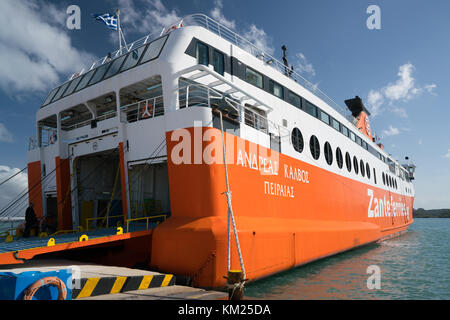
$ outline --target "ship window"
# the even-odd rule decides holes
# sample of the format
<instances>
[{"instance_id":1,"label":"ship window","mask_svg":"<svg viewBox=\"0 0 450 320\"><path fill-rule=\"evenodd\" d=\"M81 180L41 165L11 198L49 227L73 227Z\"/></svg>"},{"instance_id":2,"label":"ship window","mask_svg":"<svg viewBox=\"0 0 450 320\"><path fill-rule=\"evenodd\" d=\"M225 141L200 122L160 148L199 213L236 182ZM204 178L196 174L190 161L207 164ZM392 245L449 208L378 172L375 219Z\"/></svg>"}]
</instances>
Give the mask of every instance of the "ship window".
<instances>
[{"instance_id":1,"label":"ship window","mask_svg":"<svg viewBox=\"0 0 450 320\"><path fill-rule=\"evenodd\" d=\"M308 101L305 100L305 111L311 115L315 117L317 117L317 108L316 106L312 104Z\"/></svg>"},{"instance_id":2,"label":"ship window","mask_svg":"<svg viewBox=\"0 0 450 320\"><path fill-rule=\"evenodd\" d=\"M325 123L329 125L330 123L330 119L329 115L322 111L320 111L320 119Z\"/></svg>"},{"instance_id":3,"label":"ship window","mask_svg":"<svg viewBox=\"0 0 450 320\"><path fill-rule=\"evenodd\" d=\"M269 83L269 89L271 93L280 98L283 99L284 97L283 87L274 81L272 80L270 80Z\"/></svg>"},{"instance_id":4,"label":"ship window","mask_svg":"<svg viewBox=\"0 0 450 320\"><path fill-rule=\"evenodd\" d=\"M198 42L197 45L197 53L196 51L197 57L197 63L203 65L208 66L209 64L209 52L208 48L205 44Z\"/></svg>"},{"instance_id":5,"label":"ship window","mask_svg":"<svg viewBox=\"0 0 450 320\"><path fill-rule=\"evenodd\" d=\"M296 151L300 153L303 151L304 146L304 142L303 137L301 132L298 128L294 128L292 131L291 137L293 146Z\"/></svg>"},{"instance_id":6,"label":"ship window","mask_svg":"<svg viewBox=\"0 0 450 320\"><path fill-rule=\"evenodd\" d=\"M340 131L340 124L337 120L336 121L333 117L332 120L331 120L333 128L337 130L338 131Z\"/></svg>"},{"instance_id":7,"label":"ship window","mask_svg":"<svg viewBox=\"0 0 450 320\"><path fill-rule=\"evenodd\" d=\"M116 59L112 62L111 66L107 72L104 78L105 79L115 75L119 70L126 56L125 55Z\"/></svg>"},{"instance_id":8,"label":"ship window","mask_svg":"<svg viewBox=\"0 0 450 320\"><path fill-rule=\"evenodd\" d=\"M294 93L290 91L288 91L288 99L289 103L290 103L298 108L301 108L301 100L300 96L299 96Z\"/></svg>"},{"instance_id":9,"label":"ship window","mask_svg":"<svg viewBox=\"0 0 450 320\"><path fill-rule=\"evenodd\" d=\"M341 130L342 134L346 136L347 137L349 136L349 132L348 128L343 125L341 125Z\"/></svg>"},{"instance_id":10,"label":"ship window","mask_svg":"<svg viewBox=\"0 0 450 320\"><path fill-rule=\"evenodd\" d=\"M360 163L360 171L362 176L364 177L365 175L365 168L363 160L361 158Z\"/></svg>"},{"instance_id":11,"label":"ship window","mask_svg":"<svg viewBox=\"0 0 450 320\"><path fill-rule=\"evenodd\" d=\"M374 180L375 184L377 184L377 180L375 167L374 169L373 167L373 172Z\"/></svg>"},{"instance_id":12,"label":"ship window","mask_svg":"<svg viewBox=\"0 0 450 320\"><path fill-rule=\"evenodd\" d=\"M370 167L368 163L366 163L366 170L367 178L370 179L370 173L371 175L370 168Z\"/></svg>"},{"instance_id":13,"label":"ship window","mask_svg":"<svg viewBox=\"0 0 450 320\"><path fill-rule=\"evenodd\" d=\"M351 131L348 132L350 132L350 136L351 140L354 140L352 141L356 142L356 138L355 134Z\"/></svg>"},{"instance_id":14,"label":"ship window","mask_svg":"<svg viewBox=\"0 0 450 320\"><path fill-rule=\"evenodd\" d=\"M224 55L216 50L214 50L213 61L214 71L222 75L223 77L225 69L224 66Z\"/></svg>"},{"instance_id":15,"label":"ship window","mask_svg":"<svg viewBox=\"0 0 450 320\"><path fill-rule=\"evenodd\" d=\"M61 98L62 94L64 93L66 89L69 84L69 82L66 83L60 87L60 88L57 93L52 100L52 102L56 101Z\"/></svg>"},{"instance_id":16,"label":"ship window","mask_svg":"<svg viewBox=\"0 0 450 320\"><path fill-rule=\"evenodd\" d=\"M63 96L65 97L66 96L72 93L82 78L81 76L79 77L78 77L73 80L72 81Z\"/></svg>"},{"instance_id":17,"label":"ship window","mask_svg":"<svg viewBox=\"0 0 450 320\"><path fill-rule=\"evenodd\" d=\"M78 91L84 88L88 83L92 76L95 71L95 69L90 71L83 76L83 78L78 85L76 89L76 91Z\"/></svg>"},{"instance_id":18,"label":"ship window","mask_svg":"<svg viewBox=\"0 0 450 320\"><path fill-rule=\"evenodd\" d=\"M89 82L89 85L92 85L99 82L103 77L105 74L111 63L112 62L105 64L97 68L95 74L94 74Z\"/></svg>"},{"instance_id":19,"label":"ship window","mask_svg":"<svg viewBox=\"0 0 450 320\"><path fill-rule=\"evenodd\" d=\"M52 90L47 97L43 104L44 105L48 104L54 96L59 88L56 88Z\"/></svg>"},{"instance_id":20,"label":"ship window","mask_svg":"<svg viewBox=\"0 0 450 320\"><path fill-rule=\"evenodd\" d=\"M145 46L140 46L142 47L138 48L127 54L126 59L121 68L120 67L120 72L125 71L136 66L137 65L139 60L145 49Z\"/></svg>"},{"instance_id":21,"label":"ship window","mask_svg":"<svg viewBox=\"0 0 450 320\"><path fill-rule=\"evenodd\" d=\"M358 163L358 161L355 155L353 158L353 163L354 169L356 174L358 174L359 170Z\"/></svg>"},{"instance_id":22,"label":"ship window","mask_svg":"<svg viewBox=\"0 0 450 320\"><path fill-rule=\"evenodd\" d=\"M318 140L316 136L312 135L310 139L310 150L312 155L315 160L318 160L320 156L320 145Z\"/></svg>"},{"instance_id":23,"label":"ship window","mask_svg":"<svg viewBox=\"0 0 450 320\"><path fill-rule=\"evenodd\" d=\"M338 165L338 166L341 170L343 166L343 156L340 148L338 147L336 150L336 161Z\"/></svg>"},{"instance_id":24,"label":"ship window","mask_svg":"<svg viewBox=\"0 0 450 320\"><path fill-rule=\"evenodd\" d=\"M140 62L140 64L145 63L151 60L158 58L166 41L168 36L165 36L156 40L155 40L148 45L146 50Z\"/></svg>"},{"instance_id":25,"label":"ship window","mask_svg":"<svg viewBox=\"0 0 450 320\"><path fill-rule=\"evenodd\" d=\"M382 176L383 184L386 185L386 180L384 172L383 171Z\"/></svg>"},{"instance_id":26,"label":"ship window","mask_svg":"<svg viewBox=\"0 0 450 320\"><path fill-rule=\"evenodd\" d=\"M362 139L358 136L356 136L356 143L359 145L361 145Z\"/></svg>"},{"instance_id":27,"label":"ship window","mask_svg":"<svg viewBox=\"0 0 450 320\"><path fill-rule=\"evenodd\" d=\"M362 141L362 147L367 150L368 150L368 144L364 141Z\"/></svg>"},{"instance_id":28,"label":"ship window","mask_svg":"<svg viewBox=\"0 0 450 320\"><path fill-rule=\"evenodd\" d=\"M346 156L346 166L348 171L351 172L352 167L351 158L350 154L347 151Z\"/></svg>"},{"instance_id":29,"label":"ship window","mask_svg":"<svg viewBox=\"0 0 450 320\"><path fill-rule=\"evenodd\" d=\"M327 142L326 141L324 148L324 152L326 160L326 162L329 164L327 165L331 165L333 161L333 154L332 149L329 143Z\"/></svg>"},{"instance_id":30,"label":"ship window","mask_svg":"<svg viewBox=\"0 0 450 320\"><path fill-rule=\"evenodd\" d=\"M263 76L257 72L247 67L246 70L246 81L260 88L263 88Z\"/></svg>"}]
</instances>

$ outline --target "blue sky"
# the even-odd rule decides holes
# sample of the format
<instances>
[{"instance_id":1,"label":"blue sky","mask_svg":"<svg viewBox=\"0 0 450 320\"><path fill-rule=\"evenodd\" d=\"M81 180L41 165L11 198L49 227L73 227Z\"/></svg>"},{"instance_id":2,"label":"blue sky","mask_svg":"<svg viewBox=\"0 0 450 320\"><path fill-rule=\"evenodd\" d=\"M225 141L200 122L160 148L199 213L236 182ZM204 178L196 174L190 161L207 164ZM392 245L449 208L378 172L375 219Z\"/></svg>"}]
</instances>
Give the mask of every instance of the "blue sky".
<instances>
[{"instance_id":1,"label":"blue sky","mask_svg":"<svg viewBox=\"0 0 450 320\"><path fill-rule=\"evenodd\" d=\"M412 0L383 1L347 0L292 1L192 0L117 0L75 1L1 0L0 5L0 135L0 182L26 165L26 154L29 137L35 134L35 113L51 89L81 67L117 48L116 34L90 17L92 13L113 13L118 6L121 10L124 30L127 41L132 41L192 13L204 13L227 25L280 58L283 43L288 47L288 59L295 69L344 108L344 100L359 95L372 112L371 126L392 156L401 161L406 155L417 165L415 208L450 208L450 148L448 122L450 118L449 102L450 42L448 35L450 28L450 2L443 0L424 1ZM20 175L8 185L0 186L0 207L4 206L9 198L26 187L26 178ZM66 8L74 3L81 8L81 30L69 30L66 26ZM366 11L369 5L378 5L381 11L381 30L368 30L366 22L370 15Z\"/></svg>"}]
</instances>

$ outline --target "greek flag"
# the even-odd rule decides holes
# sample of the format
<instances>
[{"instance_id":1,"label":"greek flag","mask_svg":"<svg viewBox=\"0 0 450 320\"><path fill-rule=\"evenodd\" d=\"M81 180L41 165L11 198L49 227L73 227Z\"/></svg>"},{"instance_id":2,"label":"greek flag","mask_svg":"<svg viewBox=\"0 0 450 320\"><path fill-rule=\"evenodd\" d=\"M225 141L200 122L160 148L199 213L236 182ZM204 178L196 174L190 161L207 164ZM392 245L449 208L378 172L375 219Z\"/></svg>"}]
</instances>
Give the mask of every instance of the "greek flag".
<instances>
[{"instance_id":1,"label":"greek flag","mask_svg":"<svg viewBox=\"0 0 450 320\"><path fill-rule=\"evenodd\" d=\"M104 22L108 28L113 30L117 30L117 17L115 16L111 16L111 15L107 13L105 14L93 14L93 16L96 20L100 20Z\"/></svg>"}]
</instances>

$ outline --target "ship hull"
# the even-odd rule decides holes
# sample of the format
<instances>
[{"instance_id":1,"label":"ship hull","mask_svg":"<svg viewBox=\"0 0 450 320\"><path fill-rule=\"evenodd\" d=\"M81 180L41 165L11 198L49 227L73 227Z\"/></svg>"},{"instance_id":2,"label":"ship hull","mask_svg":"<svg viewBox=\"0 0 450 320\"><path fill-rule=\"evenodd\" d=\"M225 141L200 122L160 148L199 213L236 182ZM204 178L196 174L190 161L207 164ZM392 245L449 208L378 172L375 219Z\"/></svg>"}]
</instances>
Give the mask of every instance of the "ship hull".
<instances>
[{"instance_id":1,"label":"ship hull","mask_svg":"<svg viewBox=\"0 0 450 320\"><path fill-rule=\"evenodd\" d=\"M357 247L386 239L405 231L412 222L413 198L399 194L331 172L325 169L262 147L256 144L226 133L227 156L229 184L232 195L232 205L246 276L250 280L258 279L325 257ZM174 131L166 134L169 169L169 182L172 217L154 230L151 254L151 267L192 278L194 285L204 287L224 287L227 270L227 212L225 168L223 163L215 163L223 157L220 130L205 127L182 129L193 137L200 131L206 144L187 143L178 138L174 139ZM231 235L231 269L241 269L233 232ZM202 150L203 159L195 159L197 150ZM185 162L179 163L180 154ZM180 143L185 143L181 152Z\"/></svg>"}]
</instances>

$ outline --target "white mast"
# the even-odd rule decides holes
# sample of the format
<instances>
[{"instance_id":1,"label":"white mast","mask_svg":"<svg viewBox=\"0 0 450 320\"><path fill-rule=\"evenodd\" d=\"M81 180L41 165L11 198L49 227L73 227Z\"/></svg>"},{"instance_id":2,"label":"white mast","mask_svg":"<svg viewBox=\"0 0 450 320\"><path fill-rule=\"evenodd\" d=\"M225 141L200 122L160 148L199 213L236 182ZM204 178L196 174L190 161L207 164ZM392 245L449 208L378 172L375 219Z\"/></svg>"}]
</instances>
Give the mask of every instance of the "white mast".
<instances>
[{"instance_id":1,"label":"white mast","mask_svg":"<svg viewBox=\"0 0 450 320\"><path fill-rule=\"evenodd\" d=\"M117 27L119 39L119 51L121 55L122 53L122 38L123 40L124 46L125 46L127 50L129 50L128 49L123 32L122 31L120 23L120 10L118 9L116 10L117 20Z\"/></svg>"}]
</instances>

